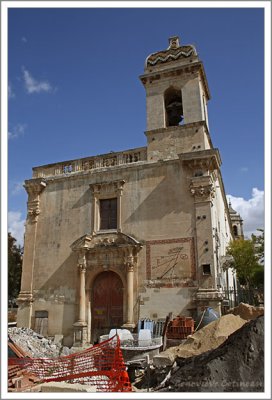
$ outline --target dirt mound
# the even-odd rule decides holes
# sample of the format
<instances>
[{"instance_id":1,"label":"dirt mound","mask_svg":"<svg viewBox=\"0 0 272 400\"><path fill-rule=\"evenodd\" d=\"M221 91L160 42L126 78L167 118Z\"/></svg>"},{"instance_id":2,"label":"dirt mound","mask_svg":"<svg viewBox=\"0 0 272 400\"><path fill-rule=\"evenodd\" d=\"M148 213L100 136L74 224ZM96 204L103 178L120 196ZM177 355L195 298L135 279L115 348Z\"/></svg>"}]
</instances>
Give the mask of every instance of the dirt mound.
<instances>
[{"instance_id":1,"label":"dirt mound","mask_svg":"<svg viewBox=\"0 0 272 400\"><path fill-rule=\"evenodd\" d=\"M245 324L238 330L231 335L223 344L216 349L188 359L180 358L176 358L177 366L171 369L170 373L170 377L165 387L158 391L169 392L260 392L264 391L264 317L261 316L256 319L252 320Z\"/></svg>"},{"instance_id":2,"label":"dirt mound","mask_svg":"<svg viewBox=\"0 0 272 400\"><path fill-rule=\"evenodd\" d=\"M165 361L165 365L172 365L176 357L181 357L186 358L201 354L208 351L216 348L222 344L232 333L242 327L246 322L245 320L232 314L224 315L219 319L212 322L190 336L184 343L179 346L170 348L156 356L153 361L155 365L163 364Z\"/></svg>"},{"instance_id":3,"label":"dirt mound","mask_svg":"<svg viewBox=\"0 0 272 400\"><path fill-rule=\"evenodd\" d=\"M264 307L258 307L252 306L248 304L242 303L240 303L237 307L230 309L229 312L230 313L234 315L238 315L239 316L245 320L251 320L256 318L259 316L264 315Z\"/></svg>"}]
</instances>

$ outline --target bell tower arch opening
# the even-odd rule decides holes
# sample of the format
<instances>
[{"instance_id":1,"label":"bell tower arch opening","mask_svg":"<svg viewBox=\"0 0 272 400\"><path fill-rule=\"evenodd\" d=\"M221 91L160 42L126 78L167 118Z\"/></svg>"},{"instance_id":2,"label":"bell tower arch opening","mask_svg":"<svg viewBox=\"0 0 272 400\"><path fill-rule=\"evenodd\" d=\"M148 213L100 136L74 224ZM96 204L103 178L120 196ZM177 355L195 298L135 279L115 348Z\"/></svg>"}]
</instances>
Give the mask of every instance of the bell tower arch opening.
<instances>
[{"instance_id":1,"label":"bell tower arch opening","mask_svg":"<svg viewBox=\"0 0 272 400\"><path fill-rule=\"evenodd\" d=\"M164 94L165 116L166 126L177 126L182 124L184 120L183 112L182 97L182 93L180 89L177 89L173 87L169 87L165 92Z\"/></svg>"}]
</instances>

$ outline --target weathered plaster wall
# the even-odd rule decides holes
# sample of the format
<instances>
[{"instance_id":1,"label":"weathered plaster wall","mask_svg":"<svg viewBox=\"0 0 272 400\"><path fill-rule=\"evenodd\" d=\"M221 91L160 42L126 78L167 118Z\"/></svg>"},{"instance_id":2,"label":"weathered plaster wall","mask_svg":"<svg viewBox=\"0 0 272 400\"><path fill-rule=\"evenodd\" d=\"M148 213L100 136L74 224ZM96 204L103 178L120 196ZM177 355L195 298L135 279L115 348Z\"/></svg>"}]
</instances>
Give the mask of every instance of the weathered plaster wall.
<instances>
[{"instance_id":1,"label":"weathered plaster wall","mask_svg":"<svg viewBox=\"0 0 272 400\"><path fill-rule=\"evenodd\" d=\"M49 334L55 334L61 330L66 334L71 333L72 324L76 320L78 304L78 281L77 258L69 246L76 240L87 233L91 233L93 225L93 196L89 185L93 183L117 180L125 180L121 210L122 231L142 242L146 241L192 237L194 233L193 227L194 223L191 197L188 187L187 176L181 167L179 160L127 167L118 167L102 172L86 174L78 178L71 177L48 180L46 188L41 195L40 204L41 211L37 227L36 247L34 264L33 287L35 298L33 309L33 316L36 310L48 310L50 315ZM134 289L135 295L135 313L137 308L137 289L144 286L147 280L146 263L146 247L145 244L139 254L138 269L135 273ZM168 289L174 293L168 299L170 309L176 305L176 289ZM154 308L157 301L156 295L151 301L149 315ZM182 304L177 307L186 307L186 299Z\"/></svg>"}]
</instances>

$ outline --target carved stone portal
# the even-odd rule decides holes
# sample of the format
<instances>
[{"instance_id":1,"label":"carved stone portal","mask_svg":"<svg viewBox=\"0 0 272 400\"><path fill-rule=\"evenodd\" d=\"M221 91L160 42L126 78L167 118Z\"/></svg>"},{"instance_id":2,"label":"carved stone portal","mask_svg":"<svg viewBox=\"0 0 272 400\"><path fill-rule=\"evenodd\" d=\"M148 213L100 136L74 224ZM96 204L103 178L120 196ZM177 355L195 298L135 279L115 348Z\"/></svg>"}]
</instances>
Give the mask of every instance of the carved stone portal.
<instances>
[{"instance_id":1,"label":"carved stone portal","mask_svg":"<svg viewBox=\"0 0 272 400\"><path fill-rule=\"evenodd\" d=\"M88 332L91 327L91 323L86 316L86 283L88 276L96 276L98 272L112 270L117 271L123 276L126 283L126 288L125 293L127 294L126 303L126 318L124 327L129 328L135 327L135 323L133 314L134 300L134 276L137 265L137 255L142 246L137 240L120 232L104 232L91 235L85 235L74 242L71 246L72 250L78 254L79 288L79 306L78 319L74 325L74 346L82 346L87 342Z\"/></svg>"}]
</instances>

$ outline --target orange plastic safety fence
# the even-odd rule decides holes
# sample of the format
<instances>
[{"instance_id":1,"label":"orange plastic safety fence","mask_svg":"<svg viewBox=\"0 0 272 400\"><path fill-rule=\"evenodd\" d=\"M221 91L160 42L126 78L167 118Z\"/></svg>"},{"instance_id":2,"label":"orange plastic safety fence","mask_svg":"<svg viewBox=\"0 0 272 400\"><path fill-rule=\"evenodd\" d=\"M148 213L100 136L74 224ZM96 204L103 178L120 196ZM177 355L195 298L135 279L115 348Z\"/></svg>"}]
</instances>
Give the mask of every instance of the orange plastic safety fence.
<instances>
[{"instance_id":1,"label":"orange plastic safety fence","mask_svg":"<svg viewBox=\"0 0 272 400\"><path fill-rule=\"evenodd\" d=\"M120 347L120 340L117 335L103 342L85 350L66 356L55 358L25 358L9 359L9 365L18 365L26 371L38 377L40 382L59 381L64 381L70 383L78 383L90 385L95 387L97 392L128 392L132 390L131 386Z\"/></svg>"}]
</instances>

